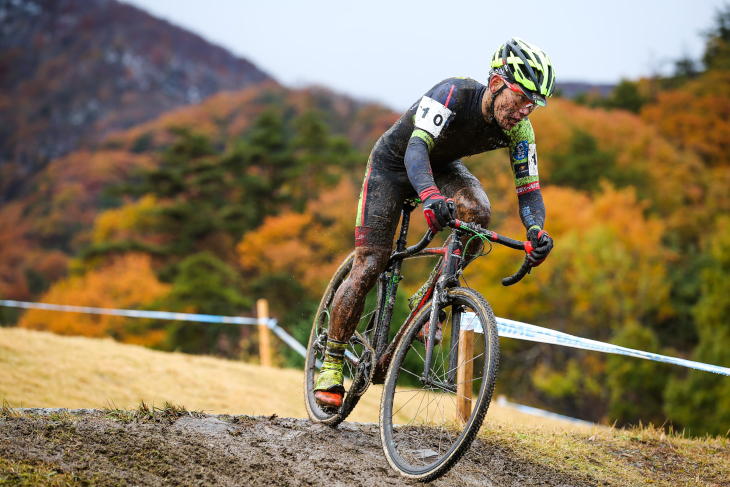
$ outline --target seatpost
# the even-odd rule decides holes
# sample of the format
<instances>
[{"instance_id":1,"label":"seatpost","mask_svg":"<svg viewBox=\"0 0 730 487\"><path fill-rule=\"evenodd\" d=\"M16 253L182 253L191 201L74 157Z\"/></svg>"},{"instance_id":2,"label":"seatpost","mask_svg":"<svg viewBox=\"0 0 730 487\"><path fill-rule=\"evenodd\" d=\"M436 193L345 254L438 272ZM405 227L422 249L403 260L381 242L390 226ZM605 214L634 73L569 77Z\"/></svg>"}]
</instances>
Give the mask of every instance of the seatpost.
<instances>
[{"instance_id":1,"label":"seatpost","mask_svg":"<svg viewBox=\"0 0 730 487\"><path fill-rule=\"evenodd\" d=\"M409 226L410 218L411 214L414 210L416 208L416 204L410 200L405 200L401 213L401 217L402 221L401 227L398 238L396 241L396 251L400 252L406 249L407 243L406 239Z\"/></svg>"}]
</instances>

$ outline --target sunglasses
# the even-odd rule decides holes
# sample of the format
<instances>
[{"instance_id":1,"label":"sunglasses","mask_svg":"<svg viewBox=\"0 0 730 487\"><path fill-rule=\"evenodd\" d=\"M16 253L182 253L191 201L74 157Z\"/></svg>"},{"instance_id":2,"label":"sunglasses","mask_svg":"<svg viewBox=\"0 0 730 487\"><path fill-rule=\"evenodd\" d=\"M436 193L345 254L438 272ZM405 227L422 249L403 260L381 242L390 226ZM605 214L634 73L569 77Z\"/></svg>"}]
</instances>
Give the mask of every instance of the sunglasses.
<instances>
[{"instance_id":1,"label":"sunglasses","mask_svg":"<svg viewBox=\"0 0 730 487\"><path fill-rule=\"evenodd\" d=\"M531 112L535 110L538 106L544 106L545 102L541 103L538 99L536 104L532 101L533 97L528 94L518 85L514 85L508 81L502 76L500 76L510 90L519 94L523 95L527 100L523 107L524 108L528 108Z\"/></svg>"}]
</instances>

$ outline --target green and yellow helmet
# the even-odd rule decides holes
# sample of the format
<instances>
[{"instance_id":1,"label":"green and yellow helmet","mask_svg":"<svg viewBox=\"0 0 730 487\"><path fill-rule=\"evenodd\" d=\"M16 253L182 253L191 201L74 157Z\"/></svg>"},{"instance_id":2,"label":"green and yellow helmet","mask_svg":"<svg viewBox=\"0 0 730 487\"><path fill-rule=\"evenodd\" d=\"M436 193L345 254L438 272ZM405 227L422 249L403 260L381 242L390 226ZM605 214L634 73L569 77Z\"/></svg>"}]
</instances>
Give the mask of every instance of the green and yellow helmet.
<instances>
[{"instance_id":1,"label":"green and yellow helmet","mask_svg":"<svg viewBox=\"0 0 730 487\"><path fill-rule=\"evenodd\" d=\"M546 53L537 47L519 38L515 37L510 39L499 47L492 56L491 63L492 72L501 75L511 83L517 83L527 96L536 104L542 106L546 106L546 98L553 94L555 87L555 72L551 62Z\"/></svg>"}]
</instances>

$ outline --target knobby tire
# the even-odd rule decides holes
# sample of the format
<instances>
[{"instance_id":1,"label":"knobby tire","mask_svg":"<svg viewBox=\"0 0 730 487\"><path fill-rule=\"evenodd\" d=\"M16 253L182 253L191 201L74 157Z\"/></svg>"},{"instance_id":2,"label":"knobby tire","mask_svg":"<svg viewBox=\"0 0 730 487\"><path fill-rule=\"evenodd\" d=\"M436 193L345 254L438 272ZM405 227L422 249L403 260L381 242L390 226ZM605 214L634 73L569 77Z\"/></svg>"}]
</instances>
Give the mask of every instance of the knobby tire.
<instances>
[{"instance_id":1,"label":"knobby tire","mask_svg":"<svg viewBox=\"0 0 730 487\"><path fill-rule=\"evenodd\" d=\"M329 314L332 308L332 301L337 290L346 279L350 272L354 261L355 252L351 252L344 260L335 272L324 293L315 316L307 348L307 355L305 360L304 391L305 406L309 417L313 422L325 424L334 428L347 418L359 401L360 395L350 393L355 386L362 385L370 377L364 378L350 366L350 382L345 384L346 390L342 407L336 411L321 408L317 403L314 397L314 387L317 375L317 361L322 362L324 358L324 349L318 343L322 334L327 332L329 325ZM354 337L348 346L348 350L356 355L363 352L363 347L353 345ZM366 310L360 323L370 318ZM345 363L345 373L351 364ZM379 286L375 292L380 292Z\"/></svg>"},{"instance_id":2,"label":"knobby tire","mask_svg":"<svg viewBox=\"0 0 730 487\"><path fill-rule=\"evenodd\" d=\"M440 307L450 313L456 310L468 310L474 312L481 322L484 331L482 349L477 350L482 357L478 363L484 362L483 371L474 366L474 381L481 374L478 395L472 402L471 416L463 423L456 420L456 414L452 414L450 421L448 408L455 400L446 389L414 383L423 372L423 365L419 370L412 364L414 357L418 358L425 353L425 346L416 340L419 330L429 321L432 305L431 301L415 316L396 350L386 378L381 401L380 418L381 439L385 455L390 465L405 477L425 482L434 480L444 474L455 465L468 449L478 433L487 412L496 381L499 358L499 340L496 321L490 306L480 294L472 289L459 287L448 290L445 305ZM444 325L444 340L441 345L447 350L442 354L440 363L435 362L431 369L433 375L448 376L448 351L451 344ZM394 425L394 411L397 407L396 413L408 418L414 414L410 422L400 426ZM409 405L415 413L405 412ZM438 407L442 398L444 403L442 408ZM450 314L445 323L453 319ZM410 363L405 362L410 353ZM425 419L415 419L425 415Z\"/></svg>"}]
</instances>

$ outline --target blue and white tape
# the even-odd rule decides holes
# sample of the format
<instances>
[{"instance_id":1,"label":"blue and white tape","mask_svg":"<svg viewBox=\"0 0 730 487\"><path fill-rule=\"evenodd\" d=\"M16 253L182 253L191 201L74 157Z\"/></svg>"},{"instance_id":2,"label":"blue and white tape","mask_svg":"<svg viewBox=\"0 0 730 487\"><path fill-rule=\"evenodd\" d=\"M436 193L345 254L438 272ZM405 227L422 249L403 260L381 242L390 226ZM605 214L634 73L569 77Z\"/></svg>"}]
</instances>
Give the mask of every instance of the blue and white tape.
<instances>
[{"instance_id":1,"label":"blue and white tape","mask_svg":"<svg viewBox=\"0 0 730 487\"><path fill-rule=\"evenodd\" d=\"M1 306L21 308L96 314L141 318L162 319L168 320L215 323L249 325L265 324L288 345L302 356L306 358L306 348L277 324L277 319L271 318L261 323L258 318L236 317L186 313L177 313L161 311L148 311L116 309L62 305L5 300L0 300Z\"/></svg>"},{"instance_id":2,"label":"blue and white tape","mask_svg":"<svg viewBox=\"0 0 730 487\"><path fill-rule=\"evenodd\" d=\"M529 324L497 317L498 330L499 336L602 352L622 355L678 365L728 376L730 376L730 368L708 364L637 350L579 337ZM0 300L0 306L22 308L97 314L182 321L251 325L259 324L259 320L255 318L237 317L157 311L128 310L62 305L5 300ZM306 356L306 348L278 325L276 319L269 319L266 324L279 337L302 356ZM474 313L462 313L462 330L473 330L479 333L483 333L482 325Z\"/></svg>"},{"instance_id":3,"label":"blue and white tape","mask_svg":"<svg viewBox=\"0 0 730 487\"><path fill-rule=\"evenodd\" d=\"M548 419L578 426L589 428L598 428L605 429L607 426L575 418L520 404L509 402L505 396L501 395L497 397L496 402L499 406L521 412L521 413Z\"/></svg>"},{"instance_id":4,"label":"blue and white tape","mask_svg":"<svg viewBox=\"0 0 730 487\"><path fill-rule=\"evenodd\" d=\"M507 337L543 343L553 344L582 349L622 355L678 365L728 376L730 376L730 368L707 364L628 348L593 340L582 338L545 328L512 320L497 317L498 332L500 337ZM475 313L465 311L462 315L462 330L473 330L478 333L483 333L483 328Z\"/></svg>"}]
</instances>

